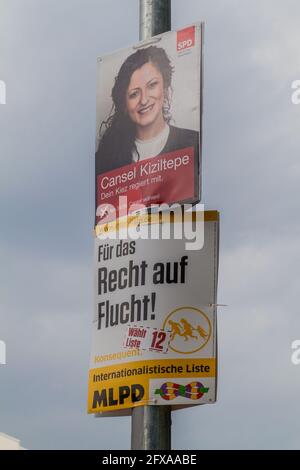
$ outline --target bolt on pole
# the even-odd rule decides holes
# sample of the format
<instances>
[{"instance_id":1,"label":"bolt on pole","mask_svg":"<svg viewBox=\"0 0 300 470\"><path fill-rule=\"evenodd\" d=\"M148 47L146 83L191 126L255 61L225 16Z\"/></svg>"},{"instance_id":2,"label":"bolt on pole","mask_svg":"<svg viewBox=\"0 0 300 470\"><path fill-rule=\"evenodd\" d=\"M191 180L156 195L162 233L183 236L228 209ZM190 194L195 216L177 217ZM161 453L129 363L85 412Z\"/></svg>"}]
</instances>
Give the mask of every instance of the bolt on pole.
<instances>
[{"instance_id":1,"label":"bolt on pole","mask_svg":"<svg viewBox=\"0 0 300 470\"><path fill-rule=\"evenodd\" d=\"M131 430L131 450L171 450L171 407L166 405L160 406L146 405L138 407L132 409ZM167 31L171 30L171 0L140 0L140 17L139 28L140 40L144 40Z\"/></svg>"}]
</instances>

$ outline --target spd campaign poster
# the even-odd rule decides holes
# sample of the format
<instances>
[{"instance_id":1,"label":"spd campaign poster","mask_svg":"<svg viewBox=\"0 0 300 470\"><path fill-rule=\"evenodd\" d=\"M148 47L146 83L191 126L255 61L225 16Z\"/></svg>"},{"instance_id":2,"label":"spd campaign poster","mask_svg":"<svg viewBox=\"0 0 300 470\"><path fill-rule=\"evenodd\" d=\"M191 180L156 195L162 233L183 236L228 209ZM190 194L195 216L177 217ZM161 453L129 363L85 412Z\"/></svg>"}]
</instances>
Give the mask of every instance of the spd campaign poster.
<instances>
[{"instance_id":1,"label":"spd campaign poster","mask_svg":"<svg viewBox=\"0 0 300 470\"><path fill-rule=\"evenodd\" d=\"M97 76L96 125L95 182L96 224L118 217L120 196L127 196L126 216L133 204L141 204L148 207L153 204L195 203L200 201L201 187L201 139L203 23L198 23L177 31L167 32L127 48L99 58L97 62Z\"/></svg>"},{"instance_id":2,"label":"spd campaign poster","mask_svg":"<svg viewBox=\"0 0 300 470\"><path fill-rule=\"evenodd\" d=\"M174 409L193 405L214 403L216 399L217 360L216 353L216 307L218 262L219 212L208 211L198 220L204 231L204 244L202 249L192 250L187 249L186 239L95 239L95 308L92 326L92 345L88 389L88 413L99 413L112 412L116 415L130 414L130 408L145 405L171 405ZM149 222L142 228L149 229Z\"/></svg>"}]
</instances>

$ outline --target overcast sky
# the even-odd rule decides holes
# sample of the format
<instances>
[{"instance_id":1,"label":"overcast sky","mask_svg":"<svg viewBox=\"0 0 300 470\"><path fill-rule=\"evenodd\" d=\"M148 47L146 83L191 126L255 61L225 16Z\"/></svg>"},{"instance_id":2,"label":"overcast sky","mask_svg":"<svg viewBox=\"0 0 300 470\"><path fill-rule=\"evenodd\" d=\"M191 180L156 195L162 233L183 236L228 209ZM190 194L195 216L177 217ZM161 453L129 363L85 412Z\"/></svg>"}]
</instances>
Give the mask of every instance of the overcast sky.
<instances>
[{"instance_id":1,"label":"overcast sky","mask_svg":"<svg viewBox=\"0 0 300 470\"><path fill-rule=\"evenodd\" d=\"M93 308L93 229L96 57L138 41L138 0L0 0L0 77L7 85L7 105L0 105L0 337L7 344L7 366L0 366L0 431L21 439L22 446L31 449L125 449L130 447L130 418L95 418L86 414L87 382ZM221 242L218 301L230 305L218 311L219 362L218 403L173 413L173 447L184 449L293 449L300 448L299 398L300 384L300 367L291 364L291 342L300 338L299 296L300 236L299 203L300 161L300 107L291 103L291 82L300 78L300 4L297 0L173 0L172 30L200 20L206 21L205 42L203 201L208 209L218 209L221 213Z\"/></svg>"}]
</instances>

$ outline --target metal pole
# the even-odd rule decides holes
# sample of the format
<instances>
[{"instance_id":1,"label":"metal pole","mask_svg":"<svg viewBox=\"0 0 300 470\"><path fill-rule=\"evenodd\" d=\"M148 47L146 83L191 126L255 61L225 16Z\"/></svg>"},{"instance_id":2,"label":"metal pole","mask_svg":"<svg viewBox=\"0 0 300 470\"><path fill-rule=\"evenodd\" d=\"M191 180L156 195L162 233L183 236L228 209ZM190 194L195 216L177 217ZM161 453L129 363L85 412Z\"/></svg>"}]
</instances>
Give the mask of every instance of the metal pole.
<instances>
[{"instance_id":1,"label":"metal pole","mask_svg":"<svg viewBox=\"0 0 300 470\"><path fill-rule=\"evenodd\" d=\"M140 0L140 29L139 27L140 40L148 39L151 37L170 30L171 28L171 0Z\"/></svg>"},{"instance_id":2,"label":"metal pole","mask_svg":"<svg viewBox=\"0 0 300 470\"><path fill-rule=\"evenodd\" d=\"M132 450L171 450L171 406L159 406L147 405L144 406L133 408L132 413L131 445Z\"/></svg>"},{"instance_id":3,"label":"metal pole","mask_svg":"<svg viewBox=\"0 0 300 470\"><path fill-rule=\"evenodd\" d=\"M147 405L138 407L132 409L131 432L131 450L171 450L171 406L161 406ZM140 0L140 40L148 39L155 35L171 30L171 0Z\"/></svg>"}]
</instances>

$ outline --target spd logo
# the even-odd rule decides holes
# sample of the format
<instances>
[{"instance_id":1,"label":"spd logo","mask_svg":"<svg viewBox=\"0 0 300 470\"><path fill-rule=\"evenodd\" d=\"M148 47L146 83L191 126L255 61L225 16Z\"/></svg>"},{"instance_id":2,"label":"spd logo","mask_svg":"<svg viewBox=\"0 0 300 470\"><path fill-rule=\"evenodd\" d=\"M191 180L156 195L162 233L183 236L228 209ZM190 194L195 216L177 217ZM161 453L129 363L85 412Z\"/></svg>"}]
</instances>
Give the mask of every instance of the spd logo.
<instances>
[{"instance_id":1,"label":"spd logo","mask_svg":"<svg viewBox=\"0 0 300 470\"><path fill-rule=\"evenodd\" d=\"M195 26L192 26L179 31L177 31L177 50L178 52L194 46L195 44Z\"/></svg>"}]
</instances>

